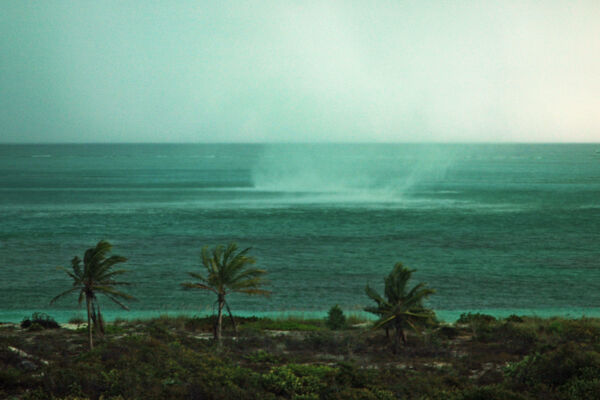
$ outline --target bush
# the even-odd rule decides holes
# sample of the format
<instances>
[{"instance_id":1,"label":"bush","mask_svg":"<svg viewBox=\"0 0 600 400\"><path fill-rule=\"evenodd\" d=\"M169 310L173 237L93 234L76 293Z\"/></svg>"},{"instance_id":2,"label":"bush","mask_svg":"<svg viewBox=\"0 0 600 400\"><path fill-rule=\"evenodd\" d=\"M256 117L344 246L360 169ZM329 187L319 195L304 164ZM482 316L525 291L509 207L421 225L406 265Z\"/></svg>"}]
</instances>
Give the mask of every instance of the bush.
<instances>
[{"instance_id":1,"label":"bush","mask_svg":"<svg viewBox=\"0 0 600 400\"><path fill-rule=\"evenodd\" d=\"M43 331L45 328L40 324L36 322L32 322L27 329L31 332L36 332Z\"/></svg>"},{"instance_id":2,"label":"bush","mask_svg":"<svg viewBox=\"0 0 600 400\"><path fill-rule=\"evenodd\" d=\"M508 367L506 372L514 384L518 386L532 387L541 384L556 388L576 379L580 378L585 380L589 380L593 377L600 376L600 353L582 348L578 345L570 343L549 352L526 357L521 361Z\"/></svg>"},{"instance_id":3,"label":"bush","mask_svg":"<svg viewBox=\"0 0 600 400\"><path fill-rule=\"evenodd\" d=\"M30 318L25 317L22 321L20 325L24 329L32 327L33 324L37 324L43 329L56 329L61 327L53 318L48 315L44 313L38 312L34 312ZM40 328L33 328L38 330Z\"/></svg>"},{"instance_id":4,"label":"bush","mask_svg":"<svg viewBox=\"0 0 600 400\"><path fill-rule=\"evenodd\" d=\"M492 323L496 321L495 317L487 314L477 313L472 313L462 313L459 318L456 322L459 324L471 324L475 323L480 324L488 324Z\"/></svg>"},{"instance_id":5,"label":"bush","mask_svg":"<svg viewBox=\"0 0 600 400\"><path fill-rule=\"evenodd\" d=\"M450 340L454 339L458 336L460 332L459 329L453 326L442 326L436 331L435 332L437 337L445 339L450 339Z\"/></svg>"},{"instance_id":6,"label":"bush","mask_svg":"<svg viewBox=\"0 0 600 400\"><path fill-rule=\"evenodd\" d=\"M570 380L561 390L565 398L576 400L600 400L600 378L593 376L589 377L578 377Z\"/></svg>"},{"instance_id":7,"label":"bush","mask_svg":"<svg viewBox=\"0 0 600 400\"><path fill-rule=\"evenodd\" d=\"M336 369L326 366L290 364L282 366L272 368L268 373L261 376L262 385L268 391L280 396L296 398L318 399L321 392L327 388L327 378L333 378Z\"/></svg>"},{"instance_id":8,"label":"bush","mask_svg":"<svg viewBox=\"0 0 600 400\"><path fill-rule=\"evenodd\" d=\"M514 314L512 314L506 318L506 322L519 323L520 323L524 322L523 318Z\"/></svg>"},{"instance_id":9,"label":"bush","mask_svg":"<svg viewBox=\"0 0 600 400\"><path fill-rule=\"evenodd\" d=\"M280 361L280 357L277 356L263 350L259 350L255 352L244 356L245 359L251 362L256 363L275 363Z\"/></svg>"},{"instance_id":10,"label":"bush","mask_svg":"<svg viewBox=\"0 0 600 400\"><path fill-rule=\"evenodd\" d=\"M334 330L342 329L346 327L346 318L342 310L339 305L335 305L329 310L328 315L326 320L326 324L329 329Z\"/></svg>"},{"instance_id":11,"label":"bush","mask_svg":"<svg viewBox=\"0 0 600 400\"><path fill-rule=\"evenodd\" d=\"M503 388L499 386L493 385L468 389L463 391L454 398L454 400L526 400L527 398L520 394Z\"/></svg>"},{"instance_id":12,"label":"bush","mask_svg":"<svg viewBox=\"0 0 600 400\"><path fill-rule=\"evenodd\" d=\"M563 330L562 335L567 341L590 342L597 342L600 338L600 326L592 320L585 318L575 320L568 320L564 321L563 326L564 332Z\"/></svg>"},{"instance_id":13,"label":"bush","mask_svg":"<svg viewBox=\"0 0 600 400\"><path fill-rule=\"evenodd\" d=\"M78 326L86 322L83 317L79 316L72 316L68 321L69 324L73 324Z\"/></svg>"},{"instance_id":14,"label":"bush","mask_svg":"<svg viewBox=\"0 0 600 400\"><path fill-rule=\"evenodd\" d=\"M538 340L538 336L536 331L536 327L520 323L508 322L496 328L493 333L497 340L505 343L506 349L512 353L527 355L535 346Z\"/></svg>"}]
</instances>

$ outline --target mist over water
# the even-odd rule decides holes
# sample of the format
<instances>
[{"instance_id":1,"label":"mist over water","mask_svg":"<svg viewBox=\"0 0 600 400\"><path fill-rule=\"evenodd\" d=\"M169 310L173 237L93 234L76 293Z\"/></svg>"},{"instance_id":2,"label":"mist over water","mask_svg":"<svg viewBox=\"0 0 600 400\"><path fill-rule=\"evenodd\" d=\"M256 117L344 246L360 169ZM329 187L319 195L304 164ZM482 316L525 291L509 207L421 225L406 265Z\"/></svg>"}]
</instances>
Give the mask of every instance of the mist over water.
<instances>
[{"instance_id":1,"label":"mist over water","mask_svg":"<svg viewBox=\"0 0 600 400\"><path fill-rule=\"evenodd\" d=\"M483 310L502 314L524 309L534 313L594 313L600 303L600 206L600 156L596 145L509 145L330 144L324 145L56 145L0 146L0 319L21 319L28 311L45 310L69 317L77 302L69 298L50 309L47 301L70 285L56 265L68 265L70 259L103 238L114 244L115 253L127 257L131 292L141 300L131 305L135 313L178 312L210 312L212 297L180 290L179 283L187 279L186 271L198 270L200 247L233 241L252 248L260 266L268 270L273 296L269 299L233 296L231 306L241 312L323 312L336 303L349 310L359 310L366 305L365 283L381 288L384 277L398 260L418 270L415 276L438 290L430 301L434 308L453 315L462 310Z\"/></svg>"},{"instance_id":2,"label":"mist over water","mask_svg":"<svg viewBox=\"0 0 600 400\"><path fill-rule=\"evenodd\" d=\"M264 147L257 163L252 170L253 187L259 190L289 193L296 193L296 201L334 203L345 202L396 203L405 201L410 196L445 179L448 168L452 165L457 149L450 146L422 145L396 146L374 145L269 145Z\"/></svg>"}]
</instances>

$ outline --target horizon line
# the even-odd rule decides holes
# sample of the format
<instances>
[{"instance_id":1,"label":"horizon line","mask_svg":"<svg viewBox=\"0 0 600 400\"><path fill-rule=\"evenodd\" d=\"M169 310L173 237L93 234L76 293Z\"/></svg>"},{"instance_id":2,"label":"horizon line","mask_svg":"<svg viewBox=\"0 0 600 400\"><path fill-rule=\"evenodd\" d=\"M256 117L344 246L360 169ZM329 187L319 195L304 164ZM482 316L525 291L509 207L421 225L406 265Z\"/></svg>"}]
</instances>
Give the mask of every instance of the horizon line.
<instances>
[{"instance_id":1,"label":"horizon line","mask_svg":"<svg viewBox=\"0 0 600 400\"><path fill-rule=\"evenodd\" d=\"M71 142L67 141L63 142L0 142L0 145L156 145L160 144L167 145L182 145L186 144L205 145L334 145L338 145L342 144L346 145L377 144L420 144L465 145L513 145L517 144L530 145L544 145L563 144L567 145L574 144L600 144L600 140L596 141L575 141L571 142L565 141L354 141L350 142L338 141L280 141L246 142L242 141L236 142L228 142L208 141L204 142L198 141L164 142L147 141L131 142Z\"/></svg>"}]
</instances>

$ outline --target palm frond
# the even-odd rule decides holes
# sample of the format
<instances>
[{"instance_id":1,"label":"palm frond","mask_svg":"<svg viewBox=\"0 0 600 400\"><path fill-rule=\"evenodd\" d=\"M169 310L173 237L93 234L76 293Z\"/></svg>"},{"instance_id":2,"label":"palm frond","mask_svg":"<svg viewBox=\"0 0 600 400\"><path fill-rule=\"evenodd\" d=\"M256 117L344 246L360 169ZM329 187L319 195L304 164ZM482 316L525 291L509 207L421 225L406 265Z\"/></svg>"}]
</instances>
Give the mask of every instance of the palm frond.
<instances>
[{"instance_id":1,"label":"palm frond","mask_svg":"<svg viewBox=\"0 0 600 400\"><path fill-rule=\"evenodd\" d=\"M56 270L60 270L64 272L70 277L74 280L73 285L78 285L81 281L81 277L72 272L65 268L60 266L56 268L58 269Z\"/></svg>"},{"instance_id":2,"label":"palm frond","mask_svg":"<svg viewBox=\"0 0 600 400\"><path fill-rule=\"evenodd\" d=\"M211 291L215 293L219 292L214 288L205 284L200 283L186 282L185 282L181 284L185 289L200 289L207 290Z\"/></svg>"},{"instance_id":3,"label":"palm frond","mask_svg":"<svg viewBox=\"0 0 600 400\"><path fill-rule=\"evenodd\" d=\"M102 273L98 273L98 274L94 276L94 280L100 282L105 282L113 280L111 279L112 277L124 274L128 272L127 270L107 270Z\"/></svg>"},{"instance_id":4,"label":"palm frond","mask_svg":"<svg viewBox=\"0 0 600 400\"><path fill-rule=\"evenodd\" d=\"M91 269L95 270L101 262L112 249L112 245L108 242L104 240L100 240L94 248L91 248L86 251L84 255L84 265L92 267Z\"/></svg>"},{"instance_id":5,"label":"palm frond","mask_svg":"<svg viewBox=\"0 0 600 400\"><path fill-rule=\"evenodd\" d=\"M127 258L120 256L112 256L108 258L103 260L99 261L96 274L98 276L102 276L106 274L113 266L119 263L127 262Z\"/></svg>"},{"instance_id":6,"label":"palm frond","mask_svg":"<svg viewBox=\"0 0 600 400\"><path fill-rule=\"evenodd\" d=\"M62 267L58 267L65 272L69 277L73 279L73 287L57 296L50 301L53 302L59 298L71 292L80 290L80 294L78 299L79 305L87 295L92 297L93 301L97 301L95 297L95 292L100 292L111 296L129 300L134 297L116 290L112 286L128 285L128 282L117 281L112 278L119 276L126 272L125 270L112 270L111 268L118 263L126 261L126 258L119 256L106 257L112 248L112 246L109 242L102 240L97 243L95 247L89 248L84 252L83 263L82 269L82 260L75 256L71 261L72 272Z\"/></svg>"},{"instance_id":7,"label":"palm frond","mask_svg":"<svg viewBox=\"0 0 600 400\"><path fill-rule=\"evenodd\" d=\"M406 323L419 335L421 335L421 330L409 319L405 319Z\"/></svg>"},{"instance_id":8,"label":"palm frond","mask_svg":"<svg viewBox=\"0 0 600 400\"><path fill-rule=\"evenodd\" d=\"M83 275L83 273L81 269L81 260L76 256L71 260L71 264L74 275L81 279Z\"/></svg>"},{"instance_id":9,"label":"palm frond","mask_svg":"<svg viewBox=\"0 0 600 400\"><path fill-rule=\"evenodd\" d=\"M396 318L396 315L391 315L381 318L380 320L376 321L374 325L373 324L373 329L377 329L382 327L390 322Z\"/></svg>"},{"instance_id":10,"label":"palm frond","mask_svg":"<svg viewBox=\"0 0 600 400\"><path fill-rule=\"evenodd\" d=\"M253 295L270 296L272 292L267 290L259 289L238 289L240 290L235 290L235 292L247 294L249 295Z\"/></svg>"},{"instance_id":11,"label":"palm frond","mask_svg":"<svg viewBox=\"0 0 600 400\"><path fill-rule=\"evenodd\" d=\"M205 278L203 274L192 272L188 272L188 275L201 281L206 283L207 282L207 278Z\"/></svg>"},{"instance_id":12,"label":"palm frond","mask_svg":"<svg viewBox=\"0 0 600 400\"><path fill-rule=\"evenodd\" d=\"M78 287L73 287L65 291L51 299L50 304L52 304L58 300L59 299L67 295L81 289Z\"/></svg>"},{"instance_id":13,"label":"palm frond","mask_svg":"<svg viewBox=\"0 0 600 400\"><path fill-rule=\"evenodd\" d=\"M243 280L232 280L227 286L232 290L236 291L241 289L258 287L262 285L267 283L266 281L259 277L254 277L256 278L252 278Z\"/></svg>"},{"instance_id":14,"label":"palm frond","mask_svg":"<svg viewBox=\"0 0 600 400\"><path fill-rule=\"evenodd\" d=\"M110 286L96 286L95 289L96 293L109 294L115 297L119 297L128 300L134 300L135 298L133 296L116 290Z\"/></svg>"},{"instance_id":15,"label":"palm frond","mask_svg":"<svg viewBox=\"0 0 600 400\"><path fill-rule=\"evenodd\" d=\"M424 299L435 292L434 290L426 287L426 284L420 282L408 291L408 284L412 275L416 271L404 267L402 263L396 263L390 273L384 280L385 284L384 293L385 298L367 285L365 291L368 297L376 303L376 306L366 307L365 311L381 316L374 326L376 328L381 327L389 323L395 318L397 327L408 326L418 332L418 324L431 317L431 313L422 305Z\"/></svg>"},{"instance_id":16,"label":"palm frond","mask_svg":"<svg viewBox=\"0 0 600 400\"><path fill-rule=\"evenodd\" d=\"M384 305L389 305L389 303L383 298L373 289L368 285L366 285L365 289L365 293L366 293L368 297L375 301L379 306Z\"/></svg>"},{"instance_id":17,"label":"palm frond","mask_svg":"<svg viewBox=\"0 0 600 400\"><path fill-rule=\"evenodd\" d=\"M242 281L246 279L250 278L254 279L259 278L267 273L267 271L262 269L249 269L244 271L243 271L232 277L233 282L234 281Z\"/></svg>"},{"instance_id":18,"label":"palm frond","mask_svg":"<svg viewBox=\"0 0 600 400\"><path fill-rule=\"evenodd\" d=\"M226 248L223 253L223 265L227 265L229 262L230 257L234 254L238 247L236 243L230 242Z\"/></svg>"},{"instance_id":19,"label":"palm frond","mask_svg":"<svg viewBox=\"0 0 600 400\"><path fill-rule=\"evenodd\" d=\"M121 307L126 310L130 310L129 309L128 307L113 296L108 294L104 293L108 298Z\"/></svg>"},{"instance_id":20,"label":"palm frond","mask_svg":"<svg viewBox=\"0 0 600 400\"><path fill-rule=\"evenodd\" d=\"M250 265L255 264L256 260L247 254L252 248L246 248L240 251L236 243L229 243L226 247L222 245L218 245L210 249L206 246L202 247L201 254L201 260L206 273L204 274L192 272L188 273L191 277L195 278L198 282L185 282L181 284L184 289L199 289L213 291L218 297L218 303L224 302L229 313L230 313L229 305L225 299L226 295L231 292L235 292L250 295L258 295L269 296L271 292L261 288L266 282L263 277L266 273L264 269L246 268Z\"/></svg>"}]
</instances>

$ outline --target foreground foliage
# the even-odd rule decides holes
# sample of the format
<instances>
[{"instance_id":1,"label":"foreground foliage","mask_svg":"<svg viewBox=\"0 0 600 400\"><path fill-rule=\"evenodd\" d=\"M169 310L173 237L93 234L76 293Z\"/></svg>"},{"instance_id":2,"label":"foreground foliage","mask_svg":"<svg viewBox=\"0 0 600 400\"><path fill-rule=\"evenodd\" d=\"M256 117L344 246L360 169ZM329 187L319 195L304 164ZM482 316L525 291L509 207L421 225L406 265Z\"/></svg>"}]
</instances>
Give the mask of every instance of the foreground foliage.
<instances>
[{"instance_id":1,"label":"foreground foliage","mask_svg":"<svg viewBox=\"0 0 600 400\"><path fill-rule=\"evenodd\" d=\"M237 338L223 337L222 351L218 352L216 343L210 339L215 318L162 317L150 320L117 321L107 326L107 332L92 352L81 352L86 346L86 330L51 329L35 331L0 325L0 398L39 399L160 399L446 399L454 400L600 399L600 320L586 318L571 320L558 318L544 319L526 317L498 319L479 316L462 319L463 323L428 329L420 336L414 336L396 355L389 353L383 332L366 328L328 329L325 320L280 320L238 317L240 332Z\"/></svg>"}]
</instances>

